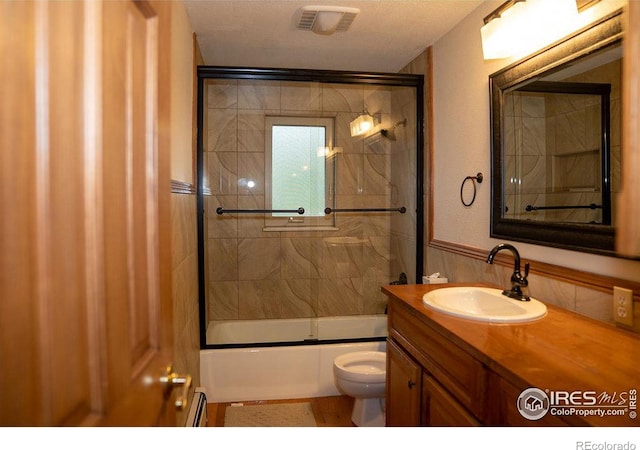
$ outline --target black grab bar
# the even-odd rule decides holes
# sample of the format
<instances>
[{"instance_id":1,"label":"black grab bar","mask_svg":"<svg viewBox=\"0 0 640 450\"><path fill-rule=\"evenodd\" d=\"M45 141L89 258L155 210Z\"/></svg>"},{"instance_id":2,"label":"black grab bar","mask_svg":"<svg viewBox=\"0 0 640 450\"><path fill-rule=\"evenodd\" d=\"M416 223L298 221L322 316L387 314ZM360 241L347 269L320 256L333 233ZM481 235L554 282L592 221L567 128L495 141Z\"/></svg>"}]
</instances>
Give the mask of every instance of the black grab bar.
<instances>
[{"instance_id":1,"label":"black grab bar","mask_svg":"<svg viewBox=\"0 0 640 450\"><path fill-rule=\"evenodd\" d=\"M325 214L330 214L333 212L398 212L402 214L406 213L406 209L404 206L399 208L364 208L342 209L334 209L328 207L324 209Z\"/></svg>"},{"instance_id":2,"label":"black grab bar","mask_svg":"<svg viewBox=\"0 0 640 450\"><path fill-rule=\"evenodd\" d=\"M573 209L602 209L602 205L598 205L594 203L589 204L591 205L578 205L556 206L539 206L527 205L525 209L526 211L547 210Z\"/></svg>"},{"instance_id":3,"label":"black grab bar","mask_svg":"<svg viewBox=\"0 0 640 450\"><path fill-rule=\"evenodd\" d=\"M219 216L225 213L241 213L258 214L281 213L296 213L302 215L306 211L301 207L295 210L276 210L268 209L270 210L258 209L225 209L221 207L216 208L216 212Z\"/></svg>"}]
</instances>

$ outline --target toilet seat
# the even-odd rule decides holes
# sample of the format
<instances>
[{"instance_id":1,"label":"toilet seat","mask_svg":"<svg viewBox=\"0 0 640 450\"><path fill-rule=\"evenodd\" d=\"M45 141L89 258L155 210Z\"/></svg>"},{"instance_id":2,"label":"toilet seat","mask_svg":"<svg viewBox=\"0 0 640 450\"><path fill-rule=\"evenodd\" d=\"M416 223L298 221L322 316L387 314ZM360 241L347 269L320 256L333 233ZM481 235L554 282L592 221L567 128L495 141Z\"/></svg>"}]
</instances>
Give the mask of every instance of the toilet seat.
<instances>
[{"instance_id":1,"label":"toilet seat","mask_svg":"<svg viewBox=\"0 0 640 450\"><path fill-rule=\"evenodd\" d=\"M334 364L337 376L350 381L369 383L381 383L385 382L386 374L386 353L377 351L362 351L349 353L339 356L335 359Z\"/></svg>"},{"instance_id":2,"label":"toilet seat","mask_svg":"<svg viewBox=\"0 0 640 450\"><path fill-rule=\"evenodd\" d=\"M357 426L385 426L384 400L386 387L386 352L374 351L361 351L343 354L335 358L333 363L336 386L339 391L354 398L354 403L351 418L353 423Z\"/></svg>"}]
</instances>

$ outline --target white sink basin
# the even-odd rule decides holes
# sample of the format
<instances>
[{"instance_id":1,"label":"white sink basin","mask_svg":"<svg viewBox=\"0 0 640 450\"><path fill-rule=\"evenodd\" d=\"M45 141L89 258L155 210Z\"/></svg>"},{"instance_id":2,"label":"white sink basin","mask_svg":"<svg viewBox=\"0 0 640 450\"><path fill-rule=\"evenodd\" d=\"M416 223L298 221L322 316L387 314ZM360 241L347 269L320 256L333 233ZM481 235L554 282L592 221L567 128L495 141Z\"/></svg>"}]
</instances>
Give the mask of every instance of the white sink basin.
<instances>
[{"instance_id":1,"label":"white sink basin","mask_svg":"<svg viewBox=\"0 0 640 450\"><path fill-rule=\"evenodd\" d=\"M521 301L509 298L503 295L500 289L477 287L450 287L437 289L426 293L423 297L423 302L426 307L453 316L479 321L501 323L518 323L532 321L544 317L547 311L546 305L532 298L528 301Z\"/></svg>"}]
</instances>

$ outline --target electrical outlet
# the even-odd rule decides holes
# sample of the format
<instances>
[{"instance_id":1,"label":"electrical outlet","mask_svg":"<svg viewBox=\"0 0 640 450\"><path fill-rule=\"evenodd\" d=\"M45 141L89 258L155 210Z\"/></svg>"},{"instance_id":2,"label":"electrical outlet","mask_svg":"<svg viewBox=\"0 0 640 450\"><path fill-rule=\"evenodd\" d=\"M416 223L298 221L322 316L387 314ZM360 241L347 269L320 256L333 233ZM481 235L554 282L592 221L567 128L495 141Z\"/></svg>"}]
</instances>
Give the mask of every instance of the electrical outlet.
<instances>
[{"instance_id":1,"label":"electrical outlet","mask_svg":"<svg viewBox=\"0 0 640 450\"><path fill-rule=\"evenodd\" d=\"M613 314L614 320L618 323L629 326L633 326L633 293L631 290L615 286L613 287Z\"/></svg>"}]
</instances>

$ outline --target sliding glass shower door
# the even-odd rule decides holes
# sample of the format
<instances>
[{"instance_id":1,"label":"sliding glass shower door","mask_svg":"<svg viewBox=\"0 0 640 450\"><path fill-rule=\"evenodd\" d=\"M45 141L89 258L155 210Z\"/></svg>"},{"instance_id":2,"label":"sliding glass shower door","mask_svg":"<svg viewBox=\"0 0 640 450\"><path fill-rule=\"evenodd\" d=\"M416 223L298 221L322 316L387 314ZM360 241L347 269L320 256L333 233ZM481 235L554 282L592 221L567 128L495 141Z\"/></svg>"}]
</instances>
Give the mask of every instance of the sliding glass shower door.
<instances>
[{"instance_id":1,"label":"sliding glass shower door","mask_svg":"<svg viewBox=\"0 0 640 450\"><path fill-rule=\"evenodd\" d=\"M380 339L386 338L386 298L379 290L405 273L411 283L422 273L422 201L418 190L422 177L422 159L417 150L422 147L422 77L410 75L357 75L334 72L199 68L199 188L201 340L203 348L274 345ZM373 118L373 128L361 135L352 136L350 124L363 114Z\"/></svg>"}]
</instances>

